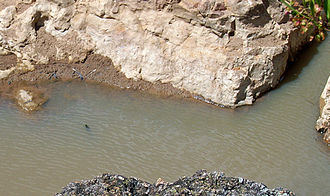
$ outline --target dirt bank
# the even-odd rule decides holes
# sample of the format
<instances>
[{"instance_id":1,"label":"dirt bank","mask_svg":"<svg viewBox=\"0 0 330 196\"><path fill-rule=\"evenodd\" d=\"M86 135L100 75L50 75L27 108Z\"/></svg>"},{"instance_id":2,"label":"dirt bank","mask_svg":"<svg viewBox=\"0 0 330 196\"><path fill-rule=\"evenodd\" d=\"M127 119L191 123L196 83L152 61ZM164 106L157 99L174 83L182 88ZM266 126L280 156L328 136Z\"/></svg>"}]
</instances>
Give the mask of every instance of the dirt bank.
<instances>
[{"instance_id":1,"label":"dirt bank","mask_svg":"<svg viewBox=\"0 0 330 196\"><path fill-rule=\"evenodd\" d=\"M168 97L187 98L193 98L192 94L186 91L175 88L170 84L163 84L159 82L153 83L141 80L135 80L126 78L125 75L120 72L114 67L112 62L109 58L93 54L87 56L85 61L81 63L70 64L63 62L53 62L43 65L35 65L35 69L33 71L23 72L17 70L10 74L8 78L1 80L0 91L4 96L5 93L8 97L15 89L27 86L36 86L37 83L48 81L57 81L80 80L91 83L95 83L123 89L137 90L156 95ZM17 60L15 55L7 55L5 56L0 56L0 70L5 70L16 66Z\"/></svg>"}]
</instances>

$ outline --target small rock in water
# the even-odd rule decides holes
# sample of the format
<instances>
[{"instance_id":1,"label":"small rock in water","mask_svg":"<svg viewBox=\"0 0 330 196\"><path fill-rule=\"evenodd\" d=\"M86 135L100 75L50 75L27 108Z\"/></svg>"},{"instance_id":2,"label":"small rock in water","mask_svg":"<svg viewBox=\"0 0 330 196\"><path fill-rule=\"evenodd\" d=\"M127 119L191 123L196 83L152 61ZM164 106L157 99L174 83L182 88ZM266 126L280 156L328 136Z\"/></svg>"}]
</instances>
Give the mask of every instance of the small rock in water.
<instances>
[{"instance_id":1,"label":"small rock in water","mask_svg":"<svg viewBox=\"0 0 330 196\"><path fill-rule=\"evenodd\" d=\"M43 94L36 89L33 89L31 86L29 90L22 88L24 89L19 89L16 94L15 97L17 101L17 104L24 110L29 112L32 111L36 110L43 104L47 101L47 97L46 99Z\"/></svg>"}]
</instances>

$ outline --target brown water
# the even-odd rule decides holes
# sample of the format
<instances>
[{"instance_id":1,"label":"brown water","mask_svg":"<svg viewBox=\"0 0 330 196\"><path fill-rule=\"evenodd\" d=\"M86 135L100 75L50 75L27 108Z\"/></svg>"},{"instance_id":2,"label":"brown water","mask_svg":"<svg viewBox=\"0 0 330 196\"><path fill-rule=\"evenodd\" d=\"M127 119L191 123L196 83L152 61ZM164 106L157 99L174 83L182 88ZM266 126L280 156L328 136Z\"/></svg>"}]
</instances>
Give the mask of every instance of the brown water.
<instances>
[{"instance_id":1,"label":"brown water","mask_svg":"<svg viewBox=\"0 0 330 196\"><path fill-rule=\"evenodd\" d=\"M318 99L330 72L329 60L330 48L329 39L318 46L313 45L302 54L297 62L292 66L280 87L263 96L251 107L244 107L234 110L224 109L200 103L194 103L184 100L175 100L149 96L135 92L121 91L83 83L55 83L48 86L52 91L51 98L42 111L28 115L20 111L8 100L0 100L0 195L10 196L15 195L52 195L71 181L89 178L107 172L138 177L153 183L159 176L168 181L173 181L184 175L191 175L199 169L220 170L228 175L239 176L264 183L270 187L284 186L294 191L299 195L328 195L330 191L330 149L322 141L320 135L313 129L318 115ZM83 125L88 123L89 131Z\"/></svg>"}]
</instances>

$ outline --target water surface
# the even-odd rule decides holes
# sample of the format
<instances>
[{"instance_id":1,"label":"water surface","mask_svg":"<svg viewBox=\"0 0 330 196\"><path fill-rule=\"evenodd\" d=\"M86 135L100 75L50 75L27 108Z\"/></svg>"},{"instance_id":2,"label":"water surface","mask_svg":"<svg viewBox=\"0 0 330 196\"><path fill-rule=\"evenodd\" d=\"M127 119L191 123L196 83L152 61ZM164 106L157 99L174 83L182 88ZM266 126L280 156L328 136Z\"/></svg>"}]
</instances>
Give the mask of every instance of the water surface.
<instances>
[{"instance_id":1,"label":"water surface","mask_svg":"<svg viewBox=\"0 0 330 196\"><path fill-rule=\"evenodd\" d=\"M15 105L8 100L0 99L0 195L52 195L71 181L85 179L107 172L138 177L153 183L159 176L168 181L173 181L184 175L191 175L199 169L220 170L228 175L239 176L264 183L270 187L284 186L294 191L299 195L327 195L330 191L330 150L322 141L320 135L313 129L319 112L318 105L319 97L330 72L329 61L330 48L329 39L318 46L313 45L302 54L299 59L289 70L287 76L278 88L266 94L251 107L242 107L235 110L224 109L200 103L194 103L184 100L167 99L128 91L123 91L85 83L71 82L50 84L51 98L42 111L31 114L27 114L17 109Z\"/></svg>"}]
</instances>

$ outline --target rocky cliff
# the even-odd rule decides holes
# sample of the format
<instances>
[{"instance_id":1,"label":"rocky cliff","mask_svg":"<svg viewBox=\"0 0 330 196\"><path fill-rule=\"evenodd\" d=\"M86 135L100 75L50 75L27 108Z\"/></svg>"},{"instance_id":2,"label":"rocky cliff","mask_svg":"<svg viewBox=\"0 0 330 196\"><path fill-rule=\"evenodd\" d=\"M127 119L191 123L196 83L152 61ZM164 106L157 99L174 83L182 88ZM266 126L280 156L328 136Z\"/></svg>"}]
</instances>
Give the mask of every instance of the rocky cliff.
<instances>
[{"instance_id":1,"label":"rocky cliff","mask_svg":"<svg viewBox=\"0 0 330 196\"><path fill-rule=\"evenodd\" d=\"M36 65L48 64L52 62L79 63L83 62L92 54L97 54L111 59L114 67L128 78L139 80L169 84L176 88L191 92L201 99L220 105L231 106L250 104L261 94L277 85L286 68L287 62L306 41L307 35L301 35L298 30L293 28L284 12L284 7L276 0L96 0L0 0L0 51L1 55L14 54L18 57L18 65L1 71L0 77L5 78L13 72L17 71L24 72L35 69Z\"/></svg>"},{"instance_id":2,"label":"rocky cliff","mask_svg":"<svg viewBox=\"0 0 330 196\"><path fill-rule=\"evenodd\" d=\"M323 138L325 142L329 145L330 145L330 76L321 95L320 100L320 116L316 124L316 130L324 134Z\"/></svg>"}]
</instances>

